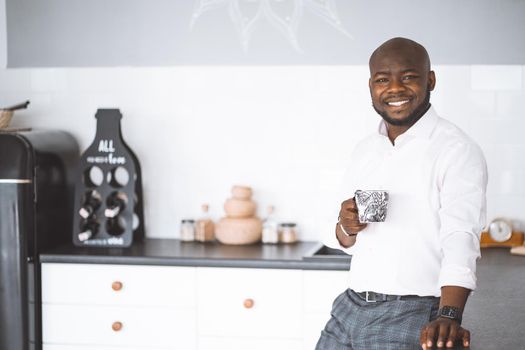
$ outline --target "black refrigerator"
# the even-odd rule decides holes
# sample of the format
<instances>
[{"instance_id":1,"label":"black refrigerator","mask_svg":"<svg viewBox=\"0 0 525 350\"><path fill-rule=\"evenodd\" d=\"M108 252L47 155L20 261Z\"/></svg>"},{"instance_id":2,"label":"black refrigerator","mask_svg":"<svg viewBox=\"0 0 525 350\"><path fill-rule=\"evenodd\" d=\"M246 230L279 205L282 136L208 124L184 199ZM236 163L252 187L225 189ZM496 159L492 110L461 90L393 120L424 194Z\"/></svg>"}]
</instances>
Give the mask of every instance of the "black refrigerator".
<instances>
[{"instance_id":1,"label":"black refrigerator","mask_svg":"<svg viewBox=\"0 0 525 350\"><path fill-rule=\"evenodd\" d=\"M41 313L41 294L39 252L71 241L72 209L74 190L74 173L79 157L79 148L77 142L70 134L60 131L36 131L10 132L0 131L0 350L40 350L42 346Z\"/></svg>"}]
</instances>

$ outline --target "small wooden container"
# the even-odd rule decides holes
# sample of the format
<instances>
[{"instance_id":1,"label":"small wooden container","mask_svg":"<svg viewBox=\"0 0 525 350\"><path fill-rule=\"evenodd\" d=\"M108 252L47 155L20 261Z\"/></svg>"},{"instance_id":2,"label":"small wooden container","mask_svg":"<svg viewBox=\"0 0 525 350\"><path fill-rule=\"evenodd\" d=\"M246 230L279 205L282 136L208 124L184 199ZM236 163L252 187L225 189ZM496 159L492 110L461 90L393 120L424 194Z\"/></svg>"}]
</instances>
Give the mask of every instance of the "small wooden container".
<instances>
[{"instance_id":1,"label":"small wooden container","mask_svg":"<svg viewBox=\"0 0 525 350\"><path fill-rule=\"evenodd\" d=\"M256 217L246 218L229 218L225 217L225 218L220 219L216 226L215 231L216 237L218 241L224 244L239 245L251 244L260 241L262 232L262 223L260 219Z\"/></svg>"},{"instance_id":2,"label":"small wooden container","mask_svg":"<svg viewBox=\"0 0 525 350\"><path fill-rule=\"evenodd\" d=\"M250 199L252 195L252 188L248 186L234 185L231 191L233 198L241 200L250 200Z\"/></svg>"},{"instance_id":3,"label":"small wooden container","mask_svg":"<svg viewBox=\"0 0 525 350\"><path fill-rule=\"evenodd\" d=\"M256 212L256 203L249 199L244 199L230 198L226 200L224 206L224 210L226 214L229 218L244 218L253 217Z\"/></svg>"}]
</instances>

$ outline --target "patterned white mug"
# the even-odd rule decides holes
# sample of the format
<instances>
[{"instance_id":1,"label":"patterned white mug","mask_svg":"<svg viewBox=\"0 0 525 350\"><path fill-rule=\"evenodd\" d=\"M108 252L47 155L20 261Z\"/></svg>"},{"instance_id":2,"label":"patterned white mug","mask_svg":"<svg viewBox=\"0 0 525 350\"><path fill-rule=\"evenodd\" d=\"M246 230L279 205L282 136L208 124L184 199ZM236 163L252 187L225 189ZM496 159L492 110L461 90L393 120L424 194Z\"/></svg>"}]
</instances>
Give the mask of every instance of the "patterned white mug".
<instances>
[{"instance_id":1,"label":"patterned white mug","mask_svg":"<svg viewBox=\"0 0 525 350\"><path fill-rule=\"evenodd\" d=\"M384 222L386 218L389 196L387 191L379 190L357 190L355 193L355 199L358 210L359 220L361 223Z\"/></svg>"}]
</instances>

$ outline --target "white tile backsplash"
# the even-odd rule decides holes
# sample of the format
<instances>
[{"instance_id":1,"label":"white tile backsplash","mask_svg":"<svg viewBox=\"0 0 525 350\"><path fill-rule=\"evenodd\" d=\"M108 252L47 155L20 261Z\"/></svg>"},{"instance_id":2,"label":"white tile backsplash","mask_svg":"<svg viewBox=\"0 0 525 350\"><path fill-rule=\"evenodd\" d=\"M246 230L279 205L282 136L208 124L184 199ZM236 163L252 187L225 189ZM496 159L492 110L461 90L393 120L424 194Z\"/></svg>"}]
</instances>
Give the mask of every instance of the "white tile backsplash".
<instances>
[{"instance_id":1,"label":"white tile backsplash","mask_svg":"<svg viewBox=\"0 0 525 350\"><path fill-rule=\"evenodd\" d=\"M513 195L503 194L501 195L491 195L490 200L487 204L487 211L491 214L488 218L488 222L494 218L499 217L504 217L512 219L513 221L524 222L523 208L525 207L525 196L521 195Z\"/></svg>"},{"instance_id":2,"label":"white tile backsplash","mask_svg":"<svg viewBox=\"0 0 525 350\"><path fill-rule=\"evenodd\" d=\"M349 154L357 141L375 130L380 119L372 109L368 88L368 66L209 67L178 66L158 68L0 69L0 104L5 105L31 99L30 109L15 113L14 125L66 129L78 139L82 150L90 144L94 136L96 108L114 107L121 108L123 136L140 158L143 170L147 236L173 238L178 237L178 224L182 218L199 216L201 202L209 203L212 217L218 219L224 215L222 207L233 184L253 185L259 216L264 216L266 205L275 205L278 219L298 222L301 239L322 240L332 233L341 198L339 187ZM490 172L488 218L500 215L525 220L525 139L522 135L525 125L521 102L525 93L522 66L438 66L436 91L432 95L432 103L440 114L458 125L479 142L486 154Z\"/></svg>"},{"instance_id":3,"label":"white tile backsplash","mask_svg":"<svg viewBox=\"0 0 525 350\"><path fill-rule=\"evenodd\" d=\"M471 123L468 132L478 143L486 143L492 145L507 144L512 143L521 144L523 141L523 130L525 130L525 119L519 120L507 120L485 119L486 120L475 121Z\"/></svg>"},{"instance_id":4,"label":"white tile backsplash","mask_svg":"<svg viewBox=\"0 0 525 350\"><path fill-rule=\"evenodd\" d=\"M488 66L484 65L477 65L471 67L471 86L473 90L488 90L492 91L505 90L518 90L522 89L523 83L523 77L522 66L514 65L492 65Z\"/></svg>"},{"instance_id":5,"label":"white tile backsplash","mask_svg":"<svg viewBox=\"0 0 525 350\"><path fill-rule=\"evenodd\" d=\"M525 179L525 171L512 169L502 169L496 172L492 172L490 179L489 178L488 193L491 195L512 195L516 196L520 195L525 196L525 181L522 180Z\"/></svg>"},{"instance_id":6,"label":"white tile backsplash","mask_svg":"<svg viewBox=\"0 0 525 350\"><path fill-rule=\"evenodd\" d=\"M468 114L465 111L465 117L472 119L476 122L479 122L479 119L484 118L496 118L497 114L496 109L496 93L492 91L471 91L466 94L466 99L463 103L464 107L471 110Z\"/></svg>"},{"instance_id":7,"label":"white tile backsplash","mask_svg":"<svg viewBox=\"0 0 525 350\"><path fill-rule=\"evenodd\" d=\"M368 69L364 69L360 66L318 66L319 82L319 90L323 92L333 93L335 91L339 91L347 95L351 95L356 91L368 94L368 87L369 71ZM356 82L366 82L366 84L359 84Z\"/></svg>"},{"instance_id":8,"label":"white tile backsplash","mask_svg":"<svg viewBox=\"0 0 525 350\"><path fill-rule=\"evenodd\" d=\"M53 92L63 92L68 91L67 78L65 70L52 68L46 69L40 69L31 71L31 90L35 92L42 92L46 93Z\"/></svg>"},{"instance_id":9,"label":"white tile backsplash","mask_svg":"<svg viewBox=\"0 0 525 350\"><path fill-rule=\"evenodd\" d=\"M513 91L498 92L496 95L497 117L503 119L509 119L513 120L520 119L525 119L525 110L523 107L525 100L525 91L523 90Z\"/></svg>"}]
</instances>

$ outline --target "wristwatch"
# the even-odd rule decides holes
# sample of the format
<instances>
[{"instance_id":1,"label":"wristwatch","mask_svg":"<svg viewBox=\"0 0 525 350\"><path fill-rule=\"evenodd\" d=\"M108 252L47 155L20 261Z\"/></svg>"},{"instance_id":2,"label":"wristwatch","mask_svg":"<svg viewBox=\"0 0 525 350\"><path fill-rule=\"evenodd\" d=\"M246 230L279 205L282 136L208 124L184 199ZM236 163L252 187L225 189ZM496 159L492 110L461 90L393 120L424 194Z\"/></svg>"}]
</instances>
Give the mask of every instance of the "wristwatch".
<instances>
[{"instance_id":1,"label":"wristwatch","mask_svg":"<svg viewBox=\"0 0 525 350\"><path fill-rule=\"evenodd\" d=\"M460 325L462 321L462 317L460 309L456 307L450 306L444 306L440 308L439 309L437 315L438 317L442 317L454 320L456 320Z\"/></svg>"}]
</instances>

